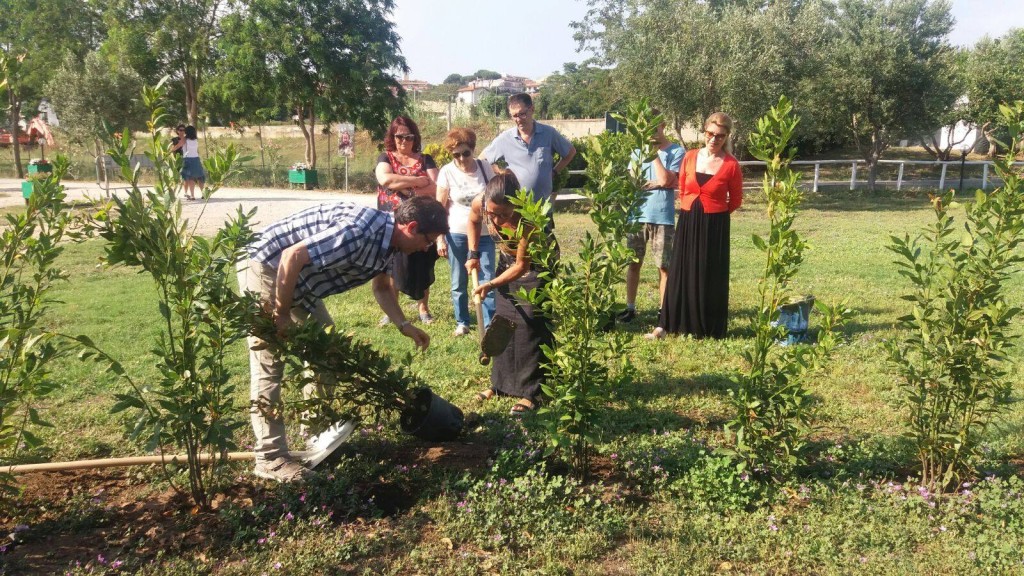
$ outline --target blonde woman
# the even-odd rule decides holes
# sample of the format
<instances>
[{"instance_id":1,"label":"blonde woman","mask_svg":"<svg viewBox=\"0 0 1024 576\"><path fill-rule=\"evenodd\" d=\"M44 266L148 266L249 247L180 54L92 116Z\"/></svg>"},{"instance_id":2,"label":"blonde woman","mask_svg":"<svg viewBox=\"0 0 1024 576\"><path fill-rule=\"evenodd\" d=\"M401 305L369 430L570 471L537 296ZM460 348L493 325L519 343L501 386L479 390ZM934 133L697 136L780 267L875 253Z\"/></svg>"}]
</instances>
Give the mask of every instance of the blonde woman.
<instances>
[{"instance_id":1,"label":"blonde woman","mask_svg":"<svg viewBox=\"0 0 1024 576\"><path fill-rule=\"evenodd\" d=\"M733 128L732 118L718 111L709 116L704 125L705 147L687 152L681 164L679 175L679 194L681 209L673 243L674 249L657 329L646 336L650 339L661 339L668 333L689 334L697 338L723 338L726 334L728 316L730 214L741 206L743 197L743 179L740 165L731 152L730 136Z\"/></svg>"}]
</instances>

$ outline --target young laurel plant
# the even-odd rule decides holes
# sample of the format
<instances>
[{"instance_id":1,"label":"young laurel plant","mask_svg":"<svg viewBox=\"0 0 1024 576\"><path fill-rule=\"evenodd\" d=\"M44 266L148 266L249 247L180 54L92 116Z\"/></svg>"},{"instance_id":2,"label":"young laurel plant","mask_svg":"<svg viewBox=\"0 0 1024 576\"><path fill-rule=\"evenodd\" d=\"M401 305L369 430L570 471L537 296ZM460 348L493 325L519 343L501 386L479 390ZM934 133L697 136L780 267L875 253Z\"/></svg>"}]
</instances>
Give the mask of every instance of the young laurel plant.
<instances>
[{"instance_id":1,"label":"young laurel plant","mask_svg":"<svg viewBox=\"0 0 1024 576\"><path fill-rule=\"evenodd\" d=\"M966 205L963 225L957 225L951 212L960 208L951 191L931 199L936 219L914 238L892 236L889 248L899 256L900 273L910 280L914 290L903 298L912 304L911 313L898 319L907 334L901 341L888 342L889 357L902 378L903 405L907 414L908 434L915 444L921 467L921 482L936 491L956 489L965 475L971 474L980 438L994 418L1005 411L1013 388L1009 375L1007 353L1018 337L1011 323L1020 313L1020 308L1009 304L1004 283L1019 269L1024 258L1018 249L1024 236L1024 183L1013 167L1012 150L1017 150L1024 131L1024 102L1017 101L1013 106L1001 105L1001 114L1011 137L1010 153L994 163L1003 185L992 192L976 191L973 203Z\"/></svg>"},{"instance_id":2,"label":"young laurel plant","mask_svg":"<svg viewBox=\"0 0 1024 576\"><path fill-rule=\"evenodd\" d=\"M31 431L30 426L48 426L36 408L57 385L49 377L48 363L68 352L68 348L40 325L50 302L49 292L55 284L66 280L68 275L56 265L56 260L63 250L65 240L78 237L72 216L63 204L65 194L60 182L69 166L67 157L57 156L53 173L36 181L24 213L8 214L0 238L0 462L11 463L17 459L23 449L41 445L41 440ZM0 490L4 491L13 488L13 477L0 471Z\"/></svg>"},{"instance_id":3,"label":"young laurel plant","mask_svg":"<svg viewBox=\"0 0 1024 576\"><path fill-rule=\"evenodd\" d=\"M541 288L519 295L541 309L554 326L554 344L544 349L548 377L542 387L547 400L538 412L547 431L549 452L563 451L574 470L581 477L588 473L590 452L598 439L595 419L613 389L632 378L632 369L626 352L631 334L602 330L623 306L616 304L616 286L622 282L625 268L636 258L626 245L626 235L638 228L639 211L644 199L644 178L639 160L649 162L655 155L654 135L661 118L654 115L645 101L629 107L625 118L627 146L616 145L608 135L592 139L586 154L588 182L584 192L591 202L590 214L597 232L586 231L576 259L558 261L558 249L555 242L531 242L531 258L546 270ZM524 220L537 230L547 230L551 220L549 203L533 201L531 196L522 190L515 201ZM634 160L632 150L638 150Z\"/></svg>"},{"instance_id":4,"label":"young laurel plant","mask_svg":"<svg viewBox=\"0 0 1024 576\"><path fill-rule=\"evenodd\" d=\"M736 416L725 426L735 441L735 449L722 451L738 459L740 468L780 480L802 461L802 452L811 417L811 398L803 383L805 376L820 364L837 342L837 333L846 321L848 311L842 306L815 305L824 316L817 346L779 346L780 341L785 339L785 327L778 322L778 308L791 298L790 282L798 272L808 245L793 228L802 195L798 187L799 175L789 167L796 151L789 144L799 120L792 114L792 104L783 96L777 105L758 121L757 128L750 138L750 152L767 165L762 187L766 196L770 230L767 239L754 234L752 243L764 256L764 268L758 283L758 306L752 322L755 342L743 353L750 370L736 377L729 398Z\"/></svg>"},{"instance_id":5,"label":"young laurel plant","mask_svg":"<svg viewBox=\"0 0 1024 576\"><path fill-rule=\"evenodd\" d=\"M291 401L281 406L260 405L261 410L285 409L297 413L311 432L318 433L337 421L351 419L362 420L368 417L380 421L386 414L399 412L407 406L410 391L427 385L409 369L412 358L409 354L402 362L395 362L386 354L334 327L325 328L313 320L290 325L284 332L280 332L269 314L263 312L255 318L251 333L270 345L286 366L285 383L293 388L309 391L302 400Z\"/></svg>"},{"instance_id":6,"label":"young laurel plant","mask_svg":"<svg viewBox=\"0 0 1024 576\"><path fill-rule=\"evenodd\" d=\"M207 509L217 476L224 468L226 453L235 447L234 432L246 422L238 418L247 412L233 401L235 389L224 361L230 345L244 338L257 307L251 296L240 296L232 289L236 263L253 236L248 224L255 211L239 212L210 239L199 236L182 215L179 178L173 167L168 145L157 129L167 121L161 104L162 88L146 88L142 97L151 111L149 126L153 146L145 153L155 167L155 180L152 191L143 191L139 184L139 172L130 165L132 145L128 131L112 141L109 153L131 186L125 196L112 199L112 206L95 217L99 235L106 240L105 264L139 267L151 276L157 288L156 308L162 318L163 331L155 347L160 378L145 387L129 378L129 392L118 395L113 412L135 409L140 412L131 436L145 438L147 450L182 451L187 457L188 492L197 507ZM204 164L209 177L202 196L208 199L231 173L238 156L230 147L214 155ZM86 349L82 355L107 364L114 373L125 375L125 371L111 356L98 350L86 337L78 337ZM181 491L166 463L164 469L169 481Z\"/></svg>"}]
</instances>

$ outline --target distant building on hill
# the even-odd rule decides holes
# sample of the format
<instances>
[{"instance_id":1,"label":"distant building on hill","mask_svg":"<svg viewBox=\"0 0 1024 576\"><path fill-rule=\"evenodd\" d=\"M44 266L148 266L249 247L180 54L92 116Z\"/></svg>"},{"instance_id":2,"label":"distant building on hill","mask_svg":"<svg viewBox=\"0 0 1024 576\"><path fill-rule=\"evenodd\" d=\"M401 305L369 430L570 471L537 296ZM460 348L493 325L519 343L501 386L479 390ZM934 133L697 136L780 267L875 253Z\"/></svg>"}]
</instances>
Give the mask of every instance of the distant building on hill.
<instances>
[{"instance_id":1,"label":"distant building on hill","mask_svg":"<svg viewBox=\"0 0 1024 576\"><path fill-rule=\"evenodd\" d=\"M471 105L476 105L485 94L511 94L525 92L529 92L528 86L536 83L526 77L506 76L496 79L477 79L458 89L457 96L458 101Z\"/></svg>"},{"instance_id":2,"label":"distant building on hill","mask_svg":"<svg viewBox=\"0 0 1024 576\"><path fill-rule=\"evenodd\" d=\"M415 93L422 92L432 87L432 86L429 82L421 80L410 80L407 72L399 82L405 91L411 93Z\"/></svg>"}]
</instances>

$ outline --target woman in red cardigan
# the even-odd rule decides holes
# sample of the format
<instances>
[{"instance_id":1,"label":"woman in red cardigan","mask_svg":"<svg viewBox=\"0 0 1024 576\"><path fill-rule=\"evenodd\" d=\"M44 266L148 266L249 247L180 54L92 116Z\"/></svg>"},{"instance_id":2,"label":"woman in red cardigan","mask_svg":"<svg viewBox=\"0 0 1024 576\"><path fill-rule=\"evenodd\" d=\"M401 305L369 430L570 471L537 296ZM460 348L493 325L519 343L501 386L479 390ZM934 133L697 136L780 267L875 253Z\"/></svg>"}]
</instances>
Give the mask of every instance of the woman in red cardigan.
<instances>
[{"instance_id":1,"label":"woman in red cardigan","mask_svg":"<svg viewBox=\"0 0 1024 576\"><path fill-rule=\"evenodd\" d=\"M733 124L729 115L719 112L709 116L704 126L705 148L687 151L680 168L679 179L681 211L674 238L674 251L657 328L646 336L651 339L664 338L667 333L686 333L698 338L723 338L726 333L728 312L730 214L742 205L743 181L740 165L732 154L729 139Z\"/></svg>"}]
</instances>

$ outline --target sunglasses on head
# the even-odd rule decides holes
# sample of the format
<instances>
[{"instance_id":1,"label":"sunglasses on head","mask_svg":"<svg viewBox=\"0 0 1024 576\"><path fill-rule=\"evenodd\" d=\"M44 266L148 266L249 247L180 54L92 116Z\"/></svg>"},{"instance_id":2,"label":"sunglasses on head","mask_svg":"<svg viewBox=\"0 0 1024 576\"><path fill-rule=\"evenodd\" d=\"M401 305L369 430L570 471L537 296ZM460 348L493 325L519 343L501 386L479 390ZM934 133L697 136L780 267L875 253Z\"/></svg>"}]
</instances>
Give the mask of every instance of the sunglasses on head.
<instances>
[{"instance_id":1,"label":"sunglasses on head","mask_svg":"<svg viewBox=\"0 0 1024 576\"><path fill-rule=\"evenodd\" d=\"M406 142L415 140L416 136L412 134L403 134L401 135L397 134L393 136L397 140L406 141Z\"/></svg>"}]
</instances>

